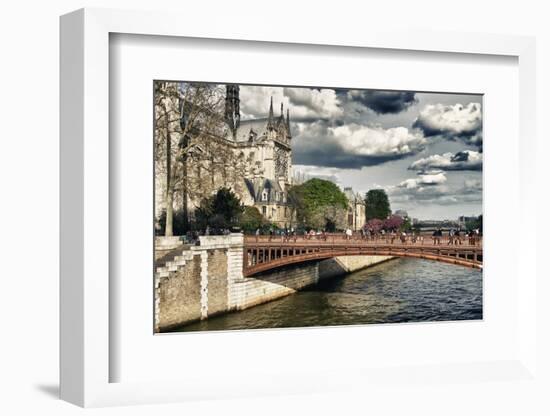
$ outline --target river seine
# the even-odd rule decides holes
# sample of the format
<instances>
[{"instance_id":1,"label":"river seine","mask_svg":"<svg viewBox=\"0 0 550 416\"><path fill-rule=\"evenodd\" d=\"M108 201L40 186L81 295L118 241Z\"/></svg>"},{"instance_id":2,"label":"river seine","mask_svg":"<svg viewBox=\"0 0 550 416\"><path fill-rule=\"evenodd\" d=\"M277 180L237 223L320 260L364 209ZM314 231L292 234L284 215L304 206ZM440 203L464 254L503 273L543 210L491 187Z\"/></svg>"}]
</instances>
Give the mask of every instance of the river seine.
<instances>
[{"instance_id":1,"label":"river seine","mask_svg":"<svg viewBox=\"0 0 550 416\"><path fill-rule=\"evenodd\" d=\"M477 270L430 261L414 259L398 258L378 265L323 282L316 286L280 299L242 311L229 313L177 329L177 331L228 330L241 329L280 328L337 325L345 325L436 321L471 320L482 320L482 273Z\"/></svg>"}]
</instances>

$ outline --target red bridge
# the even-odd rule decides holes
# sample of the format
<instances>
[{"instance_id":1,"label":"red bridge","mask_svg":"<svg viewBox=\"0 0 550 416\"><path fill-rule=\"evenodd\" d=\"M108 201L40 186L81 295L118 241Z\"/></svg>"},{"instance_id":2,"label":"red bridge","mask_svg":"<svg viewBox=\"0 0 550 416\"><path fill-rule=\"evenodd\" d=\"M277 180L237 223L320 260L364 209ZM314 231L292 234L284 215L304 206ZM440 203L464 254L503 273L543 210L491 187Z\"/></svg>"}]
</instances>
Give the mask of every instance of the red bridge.
<instances>
[{"instance_id":1,"label":"red bridge","mask_svg":"<svg viewBox=\"0 0 550 416\"><path fill-rule=\"evenodd\" d=\"M448 237L435 238L430 236L414 237L409 236L403 237L389 235L372 238L362 238L358 236L347 237L341 234L329 234L331 235L300 236L245 236L244 243L244 277L283 266L315 260L321 260L341 256L349 256L366 255L408 257L430 260L472 268L482 269L483 253L481 237L469 237L453 238L450 242Z\"/></svg>"}]
</instances>

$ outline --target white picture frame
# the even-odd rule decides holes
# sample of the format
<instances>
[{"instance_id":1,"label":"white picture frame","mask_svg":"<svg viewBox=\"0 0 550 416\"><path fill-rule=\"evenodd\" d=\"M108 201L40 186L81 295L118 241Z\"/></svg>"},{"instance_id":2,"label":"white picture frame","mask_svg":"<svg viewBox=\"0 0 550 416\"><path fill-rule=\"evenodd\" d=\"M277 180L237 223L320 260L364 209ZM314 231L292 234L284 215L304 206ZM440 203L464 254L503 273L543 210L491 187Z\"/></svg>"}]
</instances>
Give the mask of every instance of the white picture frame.
<instances>
[{"instance_id":1,"label":"white picture frame","mask_svg":"<svg viewBox=\"0 0 550 416\"><path fill-rule=\"evenodd\" d=\"M365 29L356 34L352 29L335 34L313 27L308 32L290 28L281 33L275 26L265 25L244 36L234 33L227 20L221 19L214 25L203 26L199 20L187 19L185 27L181 23L183 16L177 14L97 9L81 9L61 18L61 248L61 341L61 398L83 407L181 401L197 399L244 397L261 395L340 391L353 385L358 389L381 382L391 383L409 371L383 368L367 372L345 368L334 370L322 381L316 374L284 373L273 375L267 380L237 380L233 377L222 377L216 382L196 378L178 381L110 382L110 365L117 358L110 349L110 266L109 238L110 216L109 198L111 161L109 155L109 35L116 33L142 35L273 42L284 44L329 45L336 47L374 48L459 54L503 55L518 58L519 76L519 212L527 212L534 204L534 183L530 180L528 168L534 166L536 133L535 90L535 42L533 38L516 36L458 33L440 33L435 36L432 32ZM534 228L520 222L521 233L516 247L522 278L517 295L518 341L517 354L506 361L461 364L451 363L424 367L419 361L416 375L423 380L433 380L434 374L444 373L448 379L481 383L482 378L471 376L481 372L510 380L536 379L536 263L531 244L536 238Z\"/></svg>"}]
</instances>

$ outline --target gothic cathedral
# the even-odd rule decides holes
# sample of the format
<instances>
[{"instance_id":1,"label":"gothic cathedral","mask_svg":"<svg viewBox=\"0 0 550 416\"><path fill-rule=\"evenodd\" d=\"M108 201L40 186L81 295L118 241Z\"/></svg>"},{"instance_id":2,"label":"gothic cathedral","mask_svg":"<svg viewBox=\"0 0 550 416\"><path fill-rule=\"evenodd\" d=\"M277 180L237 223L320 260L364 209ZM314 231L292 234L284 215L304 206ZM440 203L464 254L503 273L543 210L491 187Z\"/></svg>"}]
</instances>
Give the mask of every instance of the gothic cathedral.
<instances>
[{"instance_id":1,"label":"gothic cathedral","mask_svg":"<svg viewBox=\"0 0 550 416\"><path fill-rule=\"evenodd\" d=\"M280 114L277 118L274 114L272 97L267 117L263 118L247 120L241 120L240 113L239 85L230 84L226 86L225 119L228 128L225 139L230 142L232 148L247 160L247 168L244 177L244 187L234 186L245 206L256 206L265 218L280 227L291 227L292 213L288 203L288 191L292 181L291 142L291 130L289 112L288 108L285 116L282 102L280 109Z\"/></svg>"}]
</instances>

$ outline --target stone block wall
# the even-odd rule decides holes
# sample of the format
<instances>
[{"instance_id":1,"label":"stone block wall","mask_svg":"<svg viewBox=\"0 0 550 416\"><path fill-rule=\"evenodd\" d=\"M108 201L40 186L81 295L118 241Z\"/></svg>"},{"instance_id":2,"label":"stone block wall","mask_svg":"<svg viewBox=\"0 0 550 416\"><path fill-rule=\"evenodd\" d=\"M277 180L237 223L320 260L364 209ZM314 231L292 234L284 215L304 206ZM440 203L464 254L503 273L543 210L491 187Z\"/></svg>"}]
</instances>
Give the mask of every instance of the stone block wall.
<instances>
[{"instance_id":1,"label":"stone block wall","mask_svg":"<svg viewBox=\"0 0 550 416\"><path fill-rule=\"evenodd\" d=\"M191 256L184 266L179 268L167 276L159 277L156 291L158 312L156 317L157 325L163 328L168 328L176 326L183 322L196 320L200 318L201 314L201 261L200 256Z\"/></svg>"},{"instance_id":2,"label":"stone block wall","mask_svg":"<svg viewBox=\"0 0 550 416\"><path fill-rule=\"evenodd\" d=\"M183 246L174 258L155 269L155 332L161 332L221 313L226 312L230 309L230 289L233 281L242 279L243 247L243 236L239 234L232 234L228 236L208 236L200 237L200 246Z\"/></svg>"},{"instance_id":3,"label":"stone block wall","mask_svg":"<svg viewBox=\"0 0 550 416\"><path fill-rule=\"evenodd\" d=\"M285 268L281 268L271 272L267 272L233 282L231 286L230 295L230 310L239 310L244 309L282 297L286 296L306 287L317 283L319 279L318 266L318 262L300 264Z\"/></svg>"},{"instance_id":4,"label":"stone block wall","mask_svg":"<svg viewBox=\"0 0 550 416\"><path fill-rule=\"evenodd\" d=\"M155 236L155 261L162 257L171 251L179 247L183 246L183 242L181 241L180 237L176 236L169 237L161 236Z\"/></svg>"},{"instance_id":5,"label":"stone block wall","mask_svg":"<svg viewBox=\"0 0 550 416\"><path fill-rule=\"evenodd\" d=\"M349 273L371 266L387 261L393 258L392 256L341 256L321 261L319 264L319 276L320 280L343 275Z\"/></svg>"},{"instance_id":6,"label":"stone block wall","mask_svg":"<svg viewBox=\"0 0 550 416\"><path fill-rule=\"evenodd\" d=\"M208 259L208 263L207 267L208 273L207 280L207 316L211 316L223 312L227 311L228 301L228 272L227 249L215 249L208 251L207 255Z\"/></svg>"}]
</instances>

